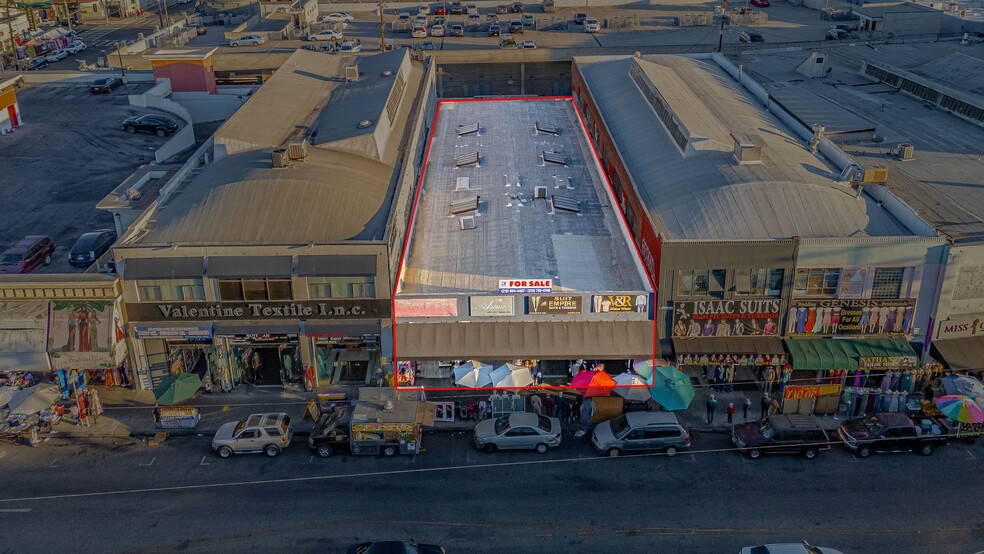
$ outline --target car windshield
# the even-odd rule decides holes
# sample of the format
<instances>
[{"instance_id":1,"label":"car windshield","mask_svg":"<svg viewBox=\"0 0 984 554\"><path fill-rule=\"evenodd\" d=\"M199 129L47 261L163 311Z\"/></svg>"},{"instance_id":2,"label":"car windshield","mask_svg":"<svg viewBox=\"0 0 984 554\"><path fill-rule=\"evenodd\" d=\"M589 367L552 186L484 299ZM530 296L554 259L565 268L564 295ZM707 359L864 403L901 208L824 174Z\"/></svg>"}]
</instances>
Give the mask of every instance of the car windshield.
<instances>
[{"instance_id":1,"label":"car windshield","mask_svg":"<svg viewBox=\"0 0 984 554\"><path fill-rule=\"evenodd\" d=\"M235 428L233 432L233 436L237 436L245 429L247 421L243 420L244 421L239 422Z\"/></svg>"},{"instance_id":2,"label":"car windshield","mask_svg":"<svg viewBox=\"0 0 984 554\"><path fill-rule=\"evenodd\" d=\"M552 431L552 424L549 418L544 416L538 416L538 427L542 430L548 432Z\"/></svg>"},{"instance_id":3,"label":"car windshield","mask_svg":"<svg viewBox=\"0 0 984 554\"><path fill-rule=\"evenodd\" d=\"M621 415L611 420L611 426L613 433L616 438L621 438L629 429L627 418L623 415Z\"/></svg>"},{"instance_id":4,"label":"car windshield","mask_svg":"<svg viewBox=\"0 0 984 554\"><path fill-rule=\"evenodd\" d=\"M882 423L878 419L874 417L864 419L864 425L868 431L872 435L876 435L880 434L883 428Z\"/></svg>"},{"instance_id":5,"label":"car windshield","mask_svg":"<svg viewBox=\"0 0 984 554\"><path fill-rule=\"evenodd\" d=\"M95 86L100 86L105 85L108 81L105 79L101 79L94 81L92 84Z\"/></svg>"},{"instance_id":6,"label":"car windshield","mask_svg":"<svg viewBox=\"0 0 984 554\"><path fill-rule=\"evenodd\" d=\"M0 258L0 265L10 266L11 265L20 265L22 259L22 255L18 254L3 254Z\"/></svg>"},{"instance_id":7,"label":"car windshield","mask_svg":"<svg viewBox=\"0 0 984 554\"><path fill-rule=\"evenodd\" d=\"M763 438L767 439L771 439L775 433L775 429L767 421L760 424L759 431Z\"/></svg>"},{"instance_id":8,"label":"car windshield","mask_svg":"<svg viewBox=\"0 0 984 554\"><path fill-rule=\"evenodd\" d=\"M501 435L509 429L509 416L501 416L495 420L494 427L495 432L497 435Z\"/></svg>"}]
</instances>

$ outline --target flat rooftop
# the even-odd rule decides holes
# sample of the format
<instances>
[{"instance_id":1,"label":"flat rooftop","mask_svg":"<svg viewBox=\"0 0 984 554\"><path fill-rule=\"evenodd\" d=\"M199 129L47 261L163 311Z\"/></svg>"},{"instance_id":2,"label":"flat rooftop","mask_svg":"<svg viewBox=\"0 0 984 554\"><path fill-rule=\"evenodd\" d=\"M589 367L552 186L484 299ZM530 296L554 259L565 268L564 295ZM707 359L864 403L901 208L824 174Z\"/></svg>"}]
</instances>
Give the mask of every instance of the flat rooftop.
<instances>
[{"instance_id":1,"label":"flat rooftop","mask_svg":"<svg viewBox=\"0 0 984 554\"><path fill-rule=\"evenodd\" d=\"M654 224L666 239L714 240L850 237L911 235L911 231L867 194L857 196L852 188L839 182L839 169L819 155L810 152L808 146L710 58L669 55L648 55L639 57L576 57L575 62L614 140ZM748 133L761 148L761 163L738 165L733 155L735 133ZM689 139L674 139L646 96L653 88L664 101L678 127L689 133Z\"/></svg>"},{"instance_id":2,"label":"flat rooftop","mask_svg":"<svg viewBox=\"0 0 984 554\"><path fill-rule=\"evenodd\" d=\"M971 59L978 63L982 54L962 46L944 43L927 43L915 45L879 45L877 53L868 48L832 48L827 51L834 68L830 78L808 80L793 70L810 52L773 52L757 54L755 60L743 60L746 70L768 89L799 97L799 102L788 107L802 120L823 122L824 107L833 103L842 111L871 123L882 142L864 141L846 143L841 147L864 168L879 165L889 168L887 188L909 206L930 225L955 240L974 241L984 240L984 196L980 193L984 164L980 156L984 129L953 114L859 74L862 59L868 58L873 63L898 67L969 95L978 96L979 80L967 79L962 87L955 86L966 70L960 62ZM901 143L913 144L915 151L914 160L902 161L891 152ZM869 51L864 57L859 50Z\"/></svg>"},{"instance_id":3,"label":"flat rooftop","mask_svg":"<svg viewBox=\"0 0 984 554\"><path fill-rule=\"evenodd\" d=\"M0 136L0 225L0 251L5 249L27 235L47 235L54 241L56 248L53 263L39 273L78 273L83 271L68 265L68 252L80 234L98 229L113 228L112 215L95 207L99 202L140 166L154 162L154 152L170 138L157 138L151 133L126 134L120 126L126 117L153 111L129 106L127 95L144 93L151 83L130 83L106 95L92 95L87 90L87 84L35 84L16 91L24 124L16 128L12 134Z\"/></svg>"},{"instance_id":4,"label":"flat rooftop","mask_svg":"<svg viewBox=\"0 0 984 554\"><path fill-rule=\"evenodd\" d=\"M638 291L650 289L632 245L628 244L620 217L616 212L571 99L553 100L441 101L431 144L400 294L498 292L498 279L553 279L553 292ZM470 199L479 198L478 210L451 214L451 203ZM456 168L456 157L478 152L480 163ZM577 206L579 214L551 207L553 196ZM479 124L479 132L458 136L458 126ZM474 216L475 228L462 230L459 220L463 216ZM557 154L562 164L541 161L543 151ZM547 199L534 199L534 187L545 186ZM535 131L536 124L556 130L557 134ZM457 190L466 180L468 189Z\"/></svg>"}]
</instances>

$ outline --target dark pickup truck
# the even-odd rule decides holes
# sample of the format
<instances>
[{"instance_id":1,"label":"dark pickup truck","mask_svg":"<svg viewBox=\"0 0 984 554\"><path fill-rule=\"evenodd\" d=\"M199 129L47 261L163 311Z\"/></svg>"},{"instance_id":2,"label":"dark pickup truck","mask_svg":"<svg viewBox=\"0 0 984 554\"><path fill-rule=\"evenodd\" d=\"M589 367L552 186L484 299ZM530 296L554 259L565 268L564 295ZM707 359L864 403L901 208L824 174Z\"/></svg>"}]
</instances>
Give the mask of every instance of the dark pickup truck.
<instances>
[{"instance_id":1,"label":"dark pickup truck","mask_svg":"<svg viewBox=\"0 0 984 554\"><path fill-rule=\"evenodd\" d=\"M933 417L921 417L914 420L903 414L895 413L884 413L870 416L865 418L846 421L841 424L837 432L846 447L862 458L870 456L872 452L916 452L925 456L931 455L938 447L947 445L949 431L943 423Z\"/></svg>"}]
</instances>

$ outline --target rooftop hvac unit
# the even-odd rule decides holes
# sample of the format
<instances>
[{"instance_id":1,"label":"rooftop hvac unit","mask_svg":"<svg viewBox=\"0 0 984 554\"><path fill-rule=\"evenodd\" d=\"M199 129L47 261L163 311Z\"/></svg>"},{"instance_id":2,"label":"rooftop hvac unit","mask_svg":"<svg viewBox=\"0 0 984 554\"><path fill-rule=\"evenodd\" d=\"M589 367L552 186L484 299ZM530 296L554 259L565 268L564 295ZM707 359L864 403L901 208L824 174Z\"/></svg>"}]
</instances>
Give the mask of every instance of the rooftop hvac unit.
<instances>
[{"instance_id":1,"label":"rooftop hvac unit","mask_svg":"<svg viewBox=\"0 0 984 554\"><path fill-rule=\"evenodd\" d=\"M359 81L359 73L358 66L351 65L353 66L345 66L345 77L346 81Z\"/></svg>"},{"instance_id":2,"label":"rooftop hvac unit","mask_svg":"<svg viewBox=\"0 0 984 554\"><path fill-rule=\"evenodd\" d=\"M888 177L888 169L880 166L873 166L875 167L864 169L862 182L866 184L883 184L887 183Z\"/></svg>"},{"instance_id":3,"label":"rooftop hvac unit","mask_svg":"<svg viewBox=\"0 0 984 554\"><path fill-rule=\"evenodd\" d=\"M903 161L909 161L914 159L914 145L907 143L901 143L898 147L898 158Z\"/></svg>"},{"instance_id":4,"label":"rooftop hvac unit","mask_svg":"<svg viewBox=\"0 0 984 554\"><path fill-rule=\"evenodd\" d=\"M307 157L308 143L306 138L295 138L288 142L287 149L289 159L294 160L302 160Z\"/></svg>"},{"instance_id":5,"label":"rooftop hvac unit","mask_svg":"<svg viewBox=\"0 0 984 554\"><path fill-rule=\"evenodd\" d=\"M740 165L761 163L762 159L762 142L761 138L754 134L748 133L732 133L731 135L734 141L734 158Z\"/></svg>"},{"instance_id":6,"label":"rooftop hvac unit","mask_svg":"<svg viewBox=\"0 0 984 554\"><path fill-rule=\"evenodd\" d=\"M272 168L283 168L288 167L289 163L289 158L286 149L275 149L272 153Z\"/></svg>"},{"instance_id":7,"label":"rooftop hvac unit","mask_svg":"<svg viewBox=\"0 0 984 554\"><path fill-rule=\"evenodd\" d=\"M533 196L534 199L547 199L547 186L535 186Z\"/></svg>"},{"instance_id":8,"label":"rooftop hvac unit","mask_svg":"<svg viewBox=\"0 0 984 554\"><path fill-rule=\"evenodd\" d=\"M553 211L564 211L574 213L579 213L580 211L579 202L576 200L556 195L551 196L551 203Z\"/></svg>"},{"instance_id":9,"label":"rooftop hvac unit","mask_svg":"<svg viewBox=\"0 0 984 554\"><path fill-rule=\"evenodd\" d=\"M469 212L470 211L478 211L480 196L473 196L467 198L451 202L450 207L450 212L452 215Z\"/></svg>"},{"instance_id":10,"label":"rooftop hvac unit","mask_svg":"<svg viewBox=\"0 0 984 554\"><path fill-rule=\"evenodd\" d=\"M475 229L476 225L474 216L468 215L470 216L464 216L459 218L459 223L461 230L466 230Z\"/></svg>"}]
</instances>

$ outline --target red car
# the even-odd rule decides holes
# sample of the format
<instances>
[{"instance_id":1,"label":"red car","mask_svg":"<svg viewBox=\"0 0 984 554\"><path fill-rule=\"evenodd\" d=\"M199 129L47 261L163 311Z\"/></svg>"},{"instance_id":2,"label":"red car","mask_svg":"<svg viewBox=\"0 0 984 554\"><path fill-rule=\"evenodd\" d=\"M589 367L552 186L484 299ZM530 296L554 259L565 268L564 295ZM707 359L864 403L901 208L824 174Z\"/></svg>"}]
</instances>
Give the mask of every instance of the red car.
<instances>
[{"instance_id":1,"label":"red car","mask_svg":"<svg viewBox=\"0 0 984 554\"><path fill-rule=\"evenodd\" d=\"M52 241L47 236L35 235L29 235L19 241L0 255L0 274L30 273L42 266L46 266L51 263L55 247Z\"/></svg>"},{"instance_id":2,"label":"red car","mask_svg":"<svg viewBox=\"0 0 984 554\"><path fill-rule=\"evenodd\" d=\"M446 9L444 4L442 3L443 4L439 4L434 8L433 13L435 15L446 15Z\"/></svg>"},{"instance_id":3,"label":"red car","mask_svg":"<svg viewBox=\"0 0 984 554\"><path fill-rule=\"evenodd\" d=\"M753 6L760 7L770 7L770 1L768 0L751 0L751 2L750 2Z\"/></svg>"}]
</instances>

